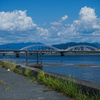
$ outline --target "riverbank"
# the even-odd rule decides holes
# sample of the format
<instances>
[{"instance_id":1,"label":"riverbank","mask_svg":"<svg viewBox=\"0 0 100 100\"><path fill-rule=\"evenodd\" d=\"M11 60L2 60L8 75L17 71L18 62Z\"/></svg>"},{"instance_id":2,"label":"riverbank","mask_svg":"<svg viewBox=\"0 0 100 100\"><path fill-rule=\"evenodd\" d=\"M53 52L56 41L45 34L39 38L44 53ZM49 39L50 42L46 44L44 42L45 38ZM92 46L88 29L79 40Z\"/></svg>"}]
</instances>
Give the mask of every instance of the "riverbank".
<instances>
[{"instance_id":1,"label":"riverbank","mask_svg":"<svg viewBox=\"0 0 100 100\"><path fill-rule=\"evenodd\" d=\"M66 94L64 95L68 95L72 97L76 100L100 100L98 99L100 95L100 94L98 94L100 90L100 84L98 84L82 80L81 80L74 78L71 77L71 79L70 77L71 81L69 81L69 77L65 77L65 76L49 72L43 72L46 74L41 74L39 77L38 74L39 73L42 71L40 69L32 68L27 66L23 66L17 65L15 72L22 74L32 76L30 75L37 77L38 81L40 76L41 77L40 80L40 84L41 82L52 88L50 84L51 84L51 82L53 87L55 83L52 82L56 82L57 83L55 87L56 87L58 87L58 88L56 88L57 90L58 91L59 86L60 86L61 87L59 91L60 92ZM63 84L62 86L61 83L62 85L61 81L59 81L62 80ZM73 92L73 90L74 88L76 92ZM77 88L75 84L77 84L78 87ZM64 87L67 87L65 88L64 89L63 91L63 86ZM70 93L67 91L70 90ZM58 86L58 83L61 84L59 85ZM89 97L91 94L91 98ZM67 83L72 82L69 84ZM32 74L29 73L33 72L32 73ZM76 97L79 96L81 97ZM61 79L59 80L57 79ZM50 77L47 77L48 76ZM67 81L64 81L65 80ZM87 98L89 99L86 99Z\"/></svg>"},{"instance_id":2,"label":"riverbank","mask_svg":"<svg viewBox=\"0 0 100 100\"><path fill-rule=\"evenodd\" d=\"M97 52L81 52L77 51L79 52L75 51L77 52L66 52L62 54L67 55L100 55L100 50L99 53ZM61 53L45 53L42 55L61 55Z\"/></svg>"},{"instance_id":3,"label":"riverbank","mask_svg":"<svg viewBox=\"0 0 100 100\"><path fill-rule=\"evenodd\" d=\"M65 65L67 64L57 63L59 64L53 63L44 63L41 65L45 65L56 66L61 66L59 65L68 66L74 66L87 67L91 67L95 66L96 68L96 66L100 67L100 65L94 64L69 64Z\"/></svg>"}]
</instances>

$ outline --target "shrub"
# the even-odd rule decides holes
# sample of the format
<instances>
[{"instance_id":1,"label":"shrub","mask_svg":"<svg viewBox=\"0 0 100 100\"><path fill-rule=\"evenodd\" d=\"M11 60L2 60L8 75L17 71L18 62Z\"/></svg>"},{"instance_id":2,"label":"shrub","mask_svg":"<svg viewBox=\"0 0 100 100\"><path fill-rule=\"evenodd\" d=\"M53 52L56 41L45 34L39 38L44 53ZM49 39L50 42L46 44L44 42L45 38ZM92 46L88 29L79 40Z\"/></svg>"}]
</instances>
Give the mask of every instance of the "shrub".
<instances>
[{"instance_id":1,"label":"shrub","mask_svg":"<svg viewBox=\"0 0 100 100\"><path fill-rule=\"evenodd\" d=\"M53 82L54 85L53 86L54 89L60 92L62 91L64 85L63 84L60 79L56 78L55 78Z\"/></svg>"},{"instance_id":2,"label":"shrub","mask_svg":"<svg viewBox=\"0 0 100 100\"><path fill-rule=\"evenodd\" d=\"M2 62L4 61L0 61L0 65L4 68L9 69L12 71L14 71L16 67L16 63L12 63L7 61Z\"/></svg>"},{"instance_id":3,"label":"shrub","mask_svg":"<svg viewBox=\"0 0 100 100\"><path fill-rule=\"evenodd\" d=\"M45 81L45 75L43 71L41 71L38 75L37 79L40 83L44 83Z\"/></svg>"},{"instance_id":4,"label":"shrub","mask_svg":"<svg viewBox=\"0 0 100 100\"><path fill-rule=\"evenodd\" d=\"M30 81L31 82L37 81L36 80L36 78L34 77L32 77Z\"/></svg>"},{"instance_id":5,"label":"shrub","mask_svg":"<svg viewBox=\"0 0 100 100\"><path fill-rule=\"evenodd\" d=\"M26 69L24 73L24 75L28 77L28 78L32 78L33 76L32 71L28 69Z\"/></svg>"},{"instance_id":6,"label":"shrub","mask_svg":"<svg viewBox=\"0 0 100 100\"><path fill-rule=\"evenodd\" d=\"M14 68L14 72L19 74L23 74L22 71L22 69L20 68L16 68L15 70Z\"/></svg>"},{"instance_id":7,"label":"shrub","mask_svg":"<svg viewBox=\"0 0 100 100\"><path fill-rule=\"evenodd\" d=\"M53 85L53 79L49 76L50 77L45 77L44 83L49 87L53 87L54 83Z\"/></svg>"}]
</instances>

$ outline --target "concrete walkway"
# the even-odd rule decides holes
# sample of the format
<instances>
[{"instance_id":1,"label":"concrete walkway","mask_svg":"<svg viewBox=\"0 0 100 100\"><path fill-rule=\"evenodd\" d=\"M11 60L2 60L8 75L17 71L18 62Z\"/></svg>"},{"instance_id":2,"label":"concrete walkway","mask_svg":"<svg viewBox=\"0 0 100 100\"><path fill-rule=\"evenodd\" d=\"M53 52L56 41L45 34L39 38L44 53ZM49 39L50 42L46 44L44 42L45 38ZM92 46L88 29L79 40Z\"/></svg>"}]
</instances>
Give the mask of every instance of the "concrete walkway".
<instances>
[{"instance_id":1,"label":"concrete walkway","mask_svg":"<svg viewBox=\"0 0 100 100\"><path fill-rule=\"evenodd\" d=\"M60 93L58 93L55 91L51 91L43 92L49 88L44 85L42 85L36 82L30 82L30 79L27 78L23 76L12 72L8 72L6 69L0 68L0 100L73 100L70 98L65 96Z\"/></svg>"}]
</instances>

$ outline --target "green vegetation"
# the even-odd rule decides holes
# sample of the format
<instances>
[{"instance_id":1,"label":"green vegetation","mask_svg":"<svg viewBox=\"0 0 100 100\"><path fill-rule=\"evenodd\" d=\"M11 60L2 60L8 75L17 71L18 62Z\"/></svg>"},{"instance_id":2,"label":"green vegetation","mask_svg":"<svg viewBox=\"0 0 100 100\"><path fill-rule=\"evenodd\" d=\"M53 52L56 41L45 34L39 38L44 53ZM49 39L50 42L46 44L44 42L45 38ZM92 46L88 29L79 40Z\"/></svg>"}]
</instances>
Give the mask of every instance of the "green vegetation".
<instances>
[{"instance_id":1,"label":"green vegetation","mask_svg":"<svg viewBox=\"0 0 100 100\"><path fill-rule=\"evenodd\" d=\"M50 89L47 89L43 90L43 92L48 92L53 90Z\"/></svg>"},{"instance_id":2,"label":"green vegetation","mask_svg":"<svg viewBox=\"0 0 100 100\"><path fill-rule=\"evenodd\" d=\"M8 87L4 87L4 90L10 90L12 88Z\"/></svg>"},{"instance_id":3,"label":"green vegetation","mask_svg":"<svg viewBox=\"0 0 100 100\"><path fill-rule=\"evenodd\" d=\"M0 64L3 68L10 69L10 71L14 71L16 67L16 63L12 63L7 61L0 61Z\"/></svg>"},{"instance_id":4,"label":"green vegetation","mask_svg":"<svg viewBox=\"0 0 100 100\"><path fill-rule=\"evenodd\" d=\"M2 79L0 82L2 84L6 84L6 81L5 83Z\"/></svg>"},{"instance_id":5,"label":"green vegetation","mask_svg":"<svg viewBox=\"0 0 100 100\"><path fill-rule=\"evenodd\" d=\"M60 93L71 97L75 99L72 100L100 100L100 93L96 94L95 94L92 96L90 96L89 92L85 93L82 93L82 90L76 85L78 84L73 83L70 78L69 76L68 80L62 80L57 78L53 78L49 76L46 76L44 72L42 71L38 74L37 79L33 76L33 72L31 70L27 69L23 70L22 68L18 67L16 67L16 64L13 64L9 62L4 62L0 61L0 65L5 68L7 69L11 69L10 70L19 74L21 74L31 79L30 82L38 81L39 83L44 84L50 88L50 89L43 90L43 92L51 91L52 89L58 91ZM6 84L5 82L1 80L0 83L2 84ZM8 90L12 88L7 87L9 88L4 88L4 90Z\"/></svg>"},{"instance_id":6,"label":"green vegetation","mask_svg":"<svg viewBox=\"0 0 100 100\"><path fill-rule=\"evenodd\" d=\"M33 75L32 71L28 69L26 69L24 73L24 75L31 79L30 82L32 82L36 81L36 79Z\"/></svg>"},{"instance_id":7,"label":"green vegetation","mask_svg":"<svg viewBox=\"0 0 100 100\"><path fill-rule=\"evenodd\" d=\"M31 83L37 80L36 79L35 77L34 77L33 76L29 82Z\"/></svg>"},{"instance_id":8,"label":"green vegetation","mask_svg":"<svg viewBox=\"0 0 100 100\"><path fill-rule=\"evenodd\" d=\"M66 81L56 78L51 78L50 76L48 77L45 75L43 71L39 73L37 79L37 81L48 86L48 87L53 89L61 93L63 93L63 94L71 97L75 99L73 100L100 100L100 92L99 94L95 94L95 95L90 97L88 92L85 94L84 95L80 89L79 90L77 84L73 83L70 78L69 76L69 79Z\"/></svg>"},{"instance_id":9,"label":"green vegetation","mask_svg":"<svg viewBox=\"0 0 100 100\"><path fill-rule=\"evenodd\" d=\"M26 69L24 73L24 75L28 77L28 78L32 78L33 77L32 72L31 70L27 69Z\"/></svg>"},{"instance_id":10,"label":"green vegetation","mask_svg":"<svg viewBox=\"0 0 100 100\"><path fill-rule=\"evenodd\" d=\"M15 73L22 74L22 69L18 68L15 68L14 71Z\"/></svg>"}]
</instances>

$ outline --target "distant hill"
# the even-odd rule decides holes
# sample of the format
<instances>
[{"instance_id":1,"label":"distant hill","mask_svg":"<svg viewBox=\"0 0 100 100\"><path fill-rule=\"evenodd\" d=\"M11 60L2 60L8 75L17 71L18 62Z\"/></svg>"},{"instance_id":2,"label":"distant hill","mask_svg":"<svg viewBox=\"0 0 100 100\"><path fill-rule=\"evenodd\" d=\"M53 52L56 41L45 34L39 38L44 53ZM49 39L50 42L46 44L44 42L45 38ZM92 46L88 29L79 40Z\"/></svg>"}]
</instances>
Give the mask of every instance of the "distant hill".
<instances>
[{"instance_id":1,"label":"distant hill","mask_svg":"<svg viewBox=\"0 0 100 100\"><path fill-rule=\"evenodd\" d=\"M96 43L92 43L94 44L99 47L100 47L100 43L94 42Z\"/></svg>"},{"instance_id":2,"label":"distant hill","mask_svg":"<svg viewBox=\"0 0 100 100\"><path fill-rule=\"evenodd\" d=\"M44 44L39 42L35 43L29 42L27 43L12 43L0 45L0 49L20 49L27 46L31 45ZM60 49L65 49L72 46L81 45L89 45L95 47L100 47L100 43L89 43L83 42L85 43L79 42L80 43L72 42L68 42L70 43L66 43L51 45L53 46Z\"/></svg>"},{"instance_id":3,"label":"distant hill","mask_svg":"<svg viewBox=\"0 0 100 100\"><path fill-rule=\"evenodd\" d=\"M51 45L53 46L60 49L67 49L68 47L80 45L87 45L95 47L98 47L100 44L98 42L98 46L96 42L96 44L94 43L89 43L83 42L85 43L81 42L78 43L74 42L68 42L70 43L66 43Z\"/></svg>"},{"instance_id":4,"label":"distant hill","mask_svg":"<svg viewBox=\"0 0 100 100\"><path fill-rule=\"evenodd\" d=\"M0 44L0 49L20 49L27 46L32 45L41 44L43 44L38 42L36 43L29 42L27 43L12 43L1 45Z\"/></svg>"}]
</instances>

